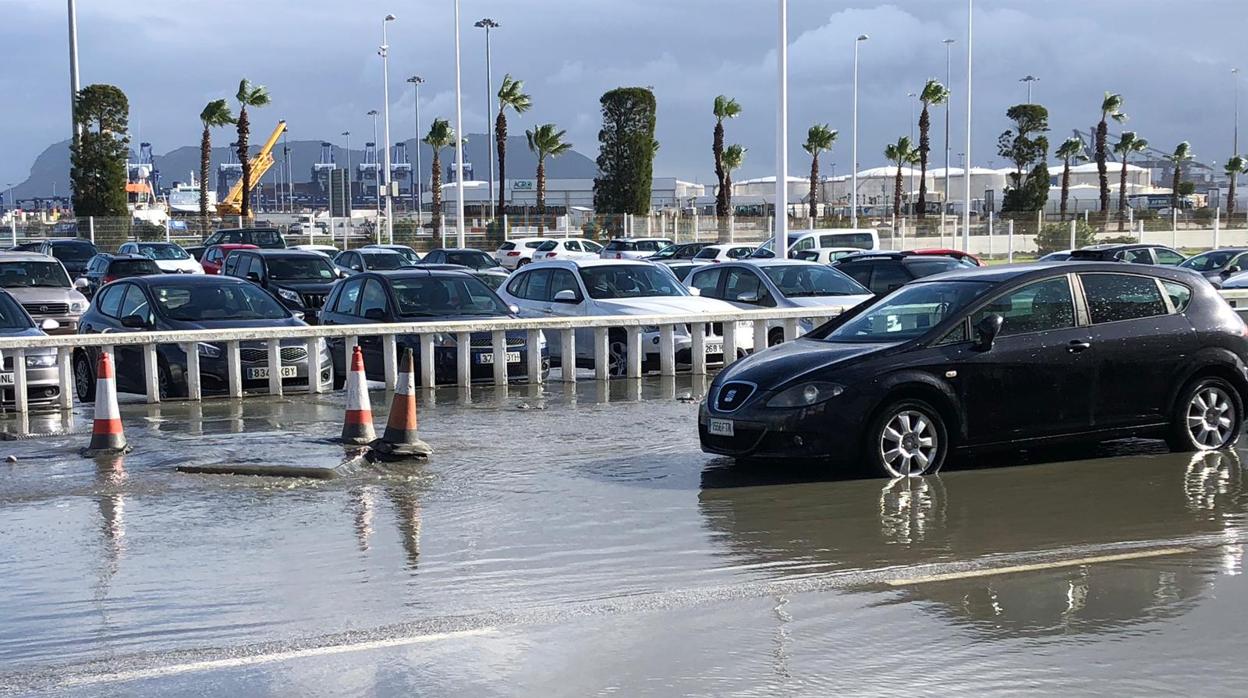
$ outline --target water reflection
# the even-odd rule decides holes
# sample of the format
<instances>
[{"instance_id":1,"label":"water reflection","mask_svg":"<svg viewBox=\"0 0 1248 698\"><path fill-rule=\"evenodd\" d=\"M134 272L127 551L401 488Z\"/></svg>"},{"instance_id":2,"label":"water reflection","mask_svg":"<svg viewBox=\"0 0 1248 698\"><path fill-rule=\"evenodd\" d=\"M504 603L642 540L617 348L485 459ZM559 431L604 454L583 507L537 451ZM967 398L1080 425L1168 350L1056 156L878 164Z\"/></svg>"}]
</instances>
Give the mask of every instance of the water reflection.
<instances>
[{"instance_id":1,"label":"water reflection","mask_svg":"<svg viewBox=\"0 0 1248 698\"><path fill-rule=\"evenodd\" d=\"M124 494L127 477L124 456L96 458L96 502L100 517L99 528L101 536L101 563L99 567L98 594L106 596L111 580L117 573L125 547L126 522L125 517L126 502Z\"/></svg>"},{"instance_id":2,"label":"water reflection","mask_svg":"<svg viewBox=\"0 0 1248 698\"><path fill-rule=\"evenodd\" d=\"M418 567L420 555L421 521L420 486L414 479L406 478L401 481L387 484L384 489L394 511L395 523L399 533L407 568L414 572Z\"/></svg>"}]
</instances>

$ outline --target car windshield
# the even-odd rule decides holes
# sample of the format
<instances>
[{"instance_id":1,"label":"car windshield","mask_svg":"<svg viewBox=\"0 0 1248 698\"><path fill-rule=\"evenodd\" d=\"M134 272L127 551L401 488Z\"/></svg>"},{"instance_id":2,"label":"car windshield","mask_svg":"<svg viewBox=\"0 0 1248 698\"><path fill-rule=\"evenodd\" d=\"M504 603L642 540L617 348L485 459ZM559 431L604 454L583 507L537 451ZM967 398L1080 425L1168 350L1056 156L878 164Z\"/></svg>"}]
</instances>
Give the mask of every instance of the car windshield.
<instances>
[{"instance_id":1,"label":"car windshield","mask_svg":"<svg viewBox=\"0 0 1248 698\"><path fill-rule=\"evenodd\" d=\"M674 258L679 250L682 249L677 245L668 245L660 250L651 257L654 259L667 259Z\"/></svg>"},{"instance_id":2,"label":"car windshield","mask_svg":"<svg viewBox=\"0 0 1248 698\"><path fill-rule=\"evenodd\" d=\"M489 288L476 278L464 275L392 279L390 283L398 305L398 313L402 316L413 317L480 316L499 317L509 315L509 309Z\"/></svg>"},{"instance_id":3,"label":"car windshield","mask_svg":"<svg viewBox=\"0 0 1248 698\"><path fill-rule=\"evenodd\" d=\"M0 263L0 287L9 288L40 287L69 288L71 284L68 276L61 264L53 261L16 261Z\"/></svg>"},{"instance_id":4,"label":"car windshield","mask_svg":"<svg viewBox=\"0 0 1248 698\"><path fill-rule=\"evenodd\" d=\"M579 272L590 297L598 300L646 297L684 296L688 294L684 287L679 283L675 276L653 265L629 265L596 266L580 268Z\"/></svg>"},{"instance_id":5,"label":"car windshield","mask_svg":"<svg viewBox=\"0 0 1248 698\"><path fill-rule=\"evenodd\" d=\"M191 258L182 248L176 245L168 244L143 244L139 246L139 252L144 256L154 260L183 260Z\"/></svg>"},{"instance_id":6,"label":"car windshield","mask_svg":"<svg viewBox=\"0 0 1248 698\"><path fill-rule=\"evenodd\" d=\"M909 267L915 278L920 278L951 270L975 265L968 263L964 263L952 258L946 258L937 257L933 258L917 260L910 262Z\"/></svg>"},{"instance_id":7,"label":"car windshield","mask_svg":"<svg viewBox=\"0 0 1248 698\"><path fill-rule=\"evenodd\" d=\"M707 247L701 250L694 255L693 259L713 259L717 258L720 252L719 248Z\"/></svg>"},{"instance_id":8,"label":"car windshield","mask_svg":"<svg viewBox=\"0 0 1248 698\"><path fill-rule=\"evenodd\" d=\"M149 275L153 275L162 273L158 266L151 259L115 259L108 265L107 275L118 277L125 277Z\"/></svg>"},{"instance_id":9,"label":"car windshield","mask_svg":"<svg viewBox=\"0 0 1248 698\"><path fill-rule=\"evenodd\" d=\"M551 240L544 242L535 250L543 252L554 250L558 245L558 241Z\"/></svg>"},{"instance_id":10,"label":"car windshield","mask_svg":"<svg viewBox=\"0 0 1248 698\"><path fill-rule=\"evenodd\" d=\"M774 238L771 238L759 246L751 253L750 257L757 258L775 258L774 247ZM801 238L801 234L790 234L788 238L788 244L790 248L797 243Z\"/></svg>"},{"instance_id":11,"label":"car windshield","mask_svg":"<svg viewBox=\"0 0 1248 698\"><path fill-rule=\"evenodd\" d=\"M271 279L277 281L314 281L331 280L337 277L328 259L318 255L305 257L272 257L267 260L269 274Z\"/></svg>"},{"instance_id":12,"label":"car windshield","mask_svg":"<svg viewBox=\"0 0 1248 698\"><path fill-rule=\"evenodd\" d=\"M250 238L249 242L258 246L267 248L280 247L285 247L278 231L271 229L259 229L246 232L245 237Z\"/></svg>"},{"instance_id":13,"label":"car windshield","mask_svg":"<svg viewBox=\"0 0 1248 698\"><path fill-rule=\"evenodd\" d=\"M468 251L466 252L447 252L445 256L446 258L446 263L467 267L473 269L486 269L498 266L498 263L491 257L483 252L475 251Z\"/></svg>"},{"instance_id":14,"label":"car windshield","mask_svg":"<svg viewBox=\"0 0 1248 698\"><path fill-rule=\"evenodd\" d=\"M793 264L791 265L765 266L762 270L786 298L871 294L868 290L843 273L823 265Z\"/></svg>"},{"instance_id":15,"label":"car windshield","mask_svg":"<svg viewBox=\"0 0 1248 698\"><path fill-rule=\"evenodd\" d=\"M613 240L608 242L605 248L608 251L630 251L636 249L636 245L631 241L617 240Z\"/></svg>"},{"instance_id":16,"label":"car windshield","mask_svg":"<svg viewBox=\"0 0 1248 698\"><path fill-rule=\"evenodd\" d=\"M411 266L409 262L401 255L397 253L388 252L386 253L378 253L362 254L365 266L369 270L378 270L382 271L398 269Z\"/></svg>"},{"instance_id":17,"label":"car windshield","mask_svg":"<svg viewBox=\"0 0 1248 698\"><path fill-rule=\"evenodd\" d=\"M242 283L219 284L154 285L150 288L161 313L172 320L193 322L234 319L239 320L283 320L290 317L290 313L267 292L252 284Z\"/></svg>"},{"instance_id":18,"label":"car windshield","mask_svg":"<svg viewBox=\"0 0 1248 698\"><path fill-rule=\"evenodd\" d=\"M1217 250L1198 255L1183 262L1178 266L1200 272L1221 270L1230 261L1243 251L1240 250Z\"/></svg>"},{"instance_id":19,"label":"car windshield","mask_svg":"<svg viewBox=\"0 0 1248 698\"><path fill-rule=\"evenodd\" d=\"M834 329L822 339L833 342L894 342L912 339L922 335L981 295L993 288L993 284L985 282L932 282L907 285L887 296L844 324Z\"/></svg>"},{"instance_id":20,"label":"car windshield","mask_svg":"<svg viewBox=\"0 0 1248 698\"><path fill-rule=\"evenodd\" d=\"M0 329L11 330L25 330L34 326L28 316L20 306L9 294L0 294Z\"/></svg>"},{"instance_id":21,"label":"car windshield","mask_svg":"<svg viewBox=\"0 0 1248 698\"><path fill-rule=\"evenodd\" d=\"M85 262L95 255L97 251L94 246L89 243L65 243L52 245L52 255L63 262L78 263Z\"/></svg>"}]
</instances>

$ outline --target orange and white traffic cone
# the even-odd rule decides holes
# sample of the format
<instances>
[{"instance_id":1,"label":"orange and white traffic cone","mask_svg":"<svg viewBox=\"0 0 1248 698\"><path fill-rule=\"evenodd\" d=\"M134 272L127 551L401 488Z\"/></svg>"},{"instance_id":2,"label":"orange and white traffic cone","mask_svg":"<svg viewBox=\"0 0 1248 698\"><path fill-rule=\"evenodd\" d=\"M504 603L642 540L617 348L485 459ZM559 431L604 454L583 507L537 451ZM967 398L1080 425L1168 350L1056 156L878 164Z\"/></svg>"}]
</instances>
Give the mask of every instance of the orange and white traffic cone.
<instances>
[{"instance_id":1,"label":"orange and white traffic cone","mask_svg":"<svg viewBox=\"0 0 1248 698\"><path fill-rule=\"evenodd\" d=\"M426 458L432 453L431 447L417 436L417 407L415 389L414 360L413 351L409 348L406 352L388 417L387 424L382 437L371 444L372 449L384 457L409 458Z\"/></svg>"},{"instance_id":2,"label":"orange and white traffic cone","mask_svg":"<svg viewBox=\"0 0 1248 698\"><path fill-rule=\"evenodd\" d=\"M366 445L376 440L376 434L373 421L362 352L360 347L356 345L353 352L351 363L346 382L346 414L341 439L343 443L355 445Z\"/></svg>"},{"instance_id":3,"label":"orange and white traffic cone","mask_svg":"<svg viewBox=\"0 0 1248 698\"><path fill-rule=\"evenodd\" d=\"M124 435L118 407L114 371L109 353L101 351L97 367L96 392L92 437L89 446L81 451L82 456L89 457L123 454L130 451Z\"/></svg>"}]
</instances>

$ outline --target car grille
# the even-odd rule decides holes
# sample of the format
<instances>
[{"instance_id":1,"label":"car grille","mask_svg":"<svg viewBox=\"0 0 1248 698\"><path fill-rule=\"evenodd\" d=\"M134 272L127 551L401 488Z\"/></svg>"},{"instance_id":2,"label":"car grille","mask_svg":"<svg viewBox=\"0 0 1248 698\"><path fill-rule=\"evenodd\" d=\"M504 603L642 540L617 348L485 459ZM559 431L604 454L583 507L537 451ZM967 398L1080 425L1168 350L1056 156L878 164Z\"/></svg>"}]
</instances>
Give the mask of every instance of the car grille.
<instances>
[{"instance_id":1,"label":"car grille","mask_svg":"<svg viewBox=\"0 0 1248 698\"><path fill-rule=\"evenodd\" d=\"M306 308L313 309L321 309L324 305L327 294L321 293L303 293L301 295L303 304Z\"/></svg>"},{"instance_id":2,"label":"car grille","mask_svg":"<svg viewBox=\"0 0 1248 698\"><path fill-rule=\"evenodd\" d=\"M471 338L470 345L473 348L492 348L493 345L492 338L488 336L484 337L479 337L475 336ZM524 346L526 340L522 337L506 337L506 346L509 348L515 348Z\"/></svg>"},{"instance_id":3,"label":"car grille","mask_svg":"<svg viewBox=\"0 0 1248 698\"><path fill-rule=\"evenodd\" d=\"M705 323L705 327L704 332L705 336L723 336L723 323ZM692 324L686 324L685 327L688 332L692 335Z\"/></svg>"},{"instance_id":4,"label":"car grille","mask_svg":"<svg viewBox=\"0 0 1248 698\"><path fill-rule=\"evenodd\" d=\"M267 362L268 353L267 349L251 348L240 348L240 358L242 362L249 363L258 363ZM282 347L279 352L282 363L291 363L305 360L307 356L306 348L302 347Z\"/></svg>"},{"instance_id":5,"label":"car grille","mask_svg":"<svg viewBox=\"0 0 1248 698\"><path fill-rule=\"evenodd\" d=\"M33 315L67 315L69 307L67 303L31 303L27 304L22 304L24 309L29 313Z\"/></svg>"},{"instance_id":6,"label":"car grille","mask_svg":"<svg viewBox=\"0 0 1248 698\"><path fill-rule=\"evenodd\" d=\"M740 408L752 395L756 388L753 384L742 382L729 382L722 385L715 397L714 405L716 410L722 412L733 412Z\"/></svg>"}]
</instances>

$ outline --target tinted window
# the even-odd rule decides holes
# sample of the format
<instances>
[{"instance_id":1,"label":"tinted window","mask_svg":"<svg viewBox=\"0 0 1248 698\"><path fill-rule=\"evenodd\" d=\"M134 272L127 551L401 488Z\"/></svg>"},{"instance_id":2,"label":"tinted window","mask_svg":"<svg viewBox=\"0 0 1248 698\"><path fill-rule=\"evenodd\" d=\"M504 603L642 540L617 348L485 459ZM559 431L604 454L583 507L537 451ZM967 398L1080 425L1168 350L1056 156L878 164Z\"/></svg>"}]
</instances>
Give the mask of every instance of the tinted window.
<instances>
[{"instance_id":1,"label":"tinted window","mask_svg":"<svg viewBox=\"0 0 1248 698\"><path fill-rule=\"evenodd\" d=\"M137 276L158 274L162 273L158 266L151 259L122 259L114 260L108 267L107 273L112 276L121 277Z\"/></svg>"},{"instance_id":2,"label":"tinted window","mask_svg":"<svg viewBox=\"0 0 1248 698\"><path fill-rule=\"evenodd\" d=\"M815 297L845 295L868 294L868 290L841 272L824 266L796 265L763 267L763 271L784 297Z\"/></svg>"},{"instance_id":3,"label":"tinted window","mask_svg":"<svg viewBox=\"0 0 1248 698\"><path fill-rule=\"evenodd\" d=\"M582 298L575 276L570 271L562 269L558 269L551 272L550 287L550 296L552 300L561 291L569 290L573 292L579 302Z\"/></svg>"},{"instance_id":4,"label":"tinted window","mask_svg":"<svg viewBox=\"0 0 1248 698\"><path fill-rule=\"evenodd\" d=\"M1121 251L1117 256L1118 259L1129 263L1152 264L1152 258L1148 250L1144 248Z\"/></svg>"},{"instance_id":5,"label":"tinted window","mask_svg":"<svg viewBox=\"0 0 1248 698\"><path fill-rule=\"evenodd\" d=\"M1166 307L1156 282L1152 277L1119 274L1081 274L1080 279L1083 285L1092 323L1103 323L1150 317L1166 314Z\"/></svg>"},{"instance_id":6,"label":"tinted window","mask_svg":"<svg viewBox=\"0 0 1248 698\"><path fill-rule=\"evenodd\" d=\"M528 249L535 249L539 247L544 244L544 241L530 241L525 243L525 247Z\"/></svg>"},{"instance_id":7,"label":"tinted window","mask_svg":"<svg viewBox=\"0 0 1248 698\"><path fill-rule=\"evenodd\" d=\"M851 247L866 250L873 249L875 242L870 233L836 233L834 234L824 234L820 236L820 247Z\"/></svg>"},{"instance_id":8,"label":"tinted window","mask_svg":"<svg viewBox=\"0 0 1248 698\"><path fill-rule=\"evenodd\" d=\"M59 243L52 245L52 255L57 258L65 262L76 263L84 263L97 253L96 248L89 243L84 242L82 243L71 242L69 243Z\"/></svg>"},{"instance_id":9,"label":"tinted window","mask_svg":"<svg viewBox=\"0 0 1248 698\"><path fill-rule=\"evenodd\" d=\"M514 275L507 286L507 292L513 296L519 298L523 298L530 273Z\"/></svg>"},{"instance_id":10,"label":"tinted window","mask_svg":"<svg viewBox=\"0 0 1248 698\"><path fill-rule=\"evenodd\" d=\"M1239 252L1232 250L1216 250L1211 252L1206 253L1192 257L1181 263L1180 266L1201 272L1220 270L1230 262Z\"/></svg>"},{"instance_id":11,"label":"tinted window","mask_svg":"<svg viewBox=\"0 0 1248 698\"><path fill-rule=\"evenodd\" d=\"M946 258L935 258L937 259L918 260L912 261L908 264L909 270L915 278L920 278L951 270L960 268L966 265L956 259Z\"/></svg>"},{"instance_id":12,"label":"tinted window","mask_svg":"<svg viewBox=\"0 0 1248 698\"><path fill-rule=\"evenodd\" d=\"M1188 286L1172 281L1162 281L1162 285L1170 299L1172 304L1177 312L1181 313L1185 311L1190 302L1192 295L1192 290Z\"/></svg>"},{"instance_id":13,"label":"tinted window","mask_svg":"<svg viewBox=\"0 0 1248 698\"><path fill-rule=\"evenodd\" d=\"M869 286L873 264L869 263L850 263L842 265L838 265L837 269L849 276L861 285Z\"/></svg>"},{"instance_id":14,"label":"tinted window","mask_svg":"<svg viewBox=\"0 0 1248 698\"><path fill-rule=\"evenodd\" d=\"M825 338L829 341L867 342L889 342L906 340L921 336L948 317L958 312L976 298L992 289L993 284L968 282L930 282L904 287L835 329Z\"/></svg>"},{"instance_id":15,"label":"tinted window","mask_svg":"<svg viewBox=\"0 0 1248 698\"><path fill-rule=\"evenodd\" d=\"M268 293L256 286L244 283L230 283L221 285L211 284L164 285L151 287L156 303L163 315L177 321L246 320L277 320L290 318L290 314Z\"/></svg>"},{"instance_id":16,"label":"tinted window","mask_svg":"<svg viewBox=\"0 0 1248 698\"><path fill-rule=\"evenodd\" d=\"M869 288L877 294L885 294L897 289L912 280L910 276L901 263L889 262L877 262L874 266L874 272Z\"/></svg>"},{"instance_id":17,"label":"tinted window","mask_svg":"<svg viewBox=\"0 0 1248 698\"><path fill-rule=\"evenodd\" d=\"M586 267L579 270L583 282L590 296L595 299L607 299L664 296L686 296L687 292L674 276L648 264L602 266Z\"/></svg>"},{"instance_id":18,"label":"tinted window","mask_svg":"<svg viewBox=\"0 0 1248 698\"><path fill-rule=\"evenodd\" d=\"M528 283L523 297L529 300L541 302L549 301L551 296L550 289L550 284L551 270L540 270L535 272L530 273Z\"/></svg>"},{"instance_id":19,"label":"tinted window","mask_svg":"<svg viewBox=\"0 0 1248 698\"><path fill-rule=\"evenodd\" d=\"M714 259L720 254L720 250L716 248L708 247L704 248L694 255L694 259Z\"/></svg>"},{"instance_id":20,"label":"tinted window","mask_svg":"<svg viewBox=\"0 0 1248 698\"><path fill-rule=\"evenodd\" d=\"M986 306L975 313L971 320L973 326L990 314L999 314L1004 320L1001 331L1002 336L1014 335L1032 332L1070 328L1075 326L1075 316L1072 296L1067 278L1063 276L1030 284L992 301Z\"/></svg>"},{"instance_id":21,"label":"tinted window","mask_svg":"<svg viewBox=\"0 0 1248 698\"><path fill-rule=\"evenodd\" d=\"M222 272L227 275L233 275L237 272L239 261L241 255L236 254L232 254L227 257Z\"/></svg>"},{"instance_id":22,"label":"tinted window","mask_svg":"<svg viewBox=\"0 0 1248 698\"><path fill-rule=\"evenodd\" d=\"M1163 265L1177 265L1183 262L1185 258L1177 253L1173 251L1163 248L1155 248L1154 252L1157 258L1157 263Z\"/></svg>"},{"instance_id":23,"label":"tinted window","mask_svg":"<svg viewBox=\"0 0 1248 698\"><path fill-rule=\"evenodd\" d=\"M634 249L638 251L642 251L657 252L662 247L667 244L659 241L640 241L635 244Z\"/></svg>"},{"instance_id":24,"label":"tinted window","mask_svg":"<svg viewBox=\"0 0 1248 698\"><path fill-rule=\"evenodd\" d=\"M719 298L718 290L719 282L723 271L721 267L697 272L693 277L690 284L694 288L698 288L702 296L714 298Z\"/></svg>"},{"instance_id":25,"label":"tinted window","mask_svg":"<svg viewBox=\"0 0 1248 698\"><path fill-rule=\"evenodd\" d=\"M409 263L400 255L396 253L385 253L381 254L373 254L359 255L365 260L368 270L393 270L409 266Z\"/></svg>"},{"instance_id":26,"label":"tinted window","mask_svg":"<svg viewBox=\"0 0 1248 698\"><path fill-rule=\"evenodd\" d=\"M249 242L260 247L280 247L284 246L277 230L268 229L270 230L258 230L248 231Z\"/></svg>"},{"instance_id":27,"label":"tinted window","mask_svg":"<svg viewBox=\"0 0 1248 698\"><path fill-rule=\"evenodd\" d=\"M544 252L554 250L558 245L558 241L551 240L542 243L537 249L538 251L542 251Z\"/></svg>"},{"instance_id":28,"label":"tinted window","mask_svg":"<svg viewBox=\"0 0 1248 698\"><path fill-rule=\"evenodd\" d=\"M369 310L380 310L384 312L387 308L387 301L385 293L379 281L375 279L369 279L364 287L360 305L359 315L366 316Z\"/></svg>"},{"instance_id":29,"label":"tinted window","mask_svg":"<svg viewBox=\"0 0 1248 698\"><path fill-rule=\"evenodd\" d=\"M474 269L483 269L492 268L498 266L497 261L482 252L476 251L469 252L449 252L445 254L445 259L446 263L454 264L467 267Z\"/></svg>"},{"instance_id":30,"label":"tinted window","mask_svg":"<svg viewBox=\"0 0 1248 698\"><path fill-rule=\"evenodd\" d=\"M140 288L134 285L129 285L128 289L122 302L117 317L124 318L135 315L148 319L150 313L147 298Z\"/></svg>"},{"instance_id":31,"label":"tinted window","mask_svg":"<svg viewBox=\"0 0 1248 698\"><path fill-rule=\"evenodd\" d=\"M362 279L353 279L345 283L334 307L334 312L345 314L355 314L355 307L363 281Z\"/></svg>"},{"instance_id":32,"label":"tinted window","mask_svg":"<svg viewBox=\"0 0 1248 698\"><path fill-rule=\"evenodd\" d=\"M507 251L514 250L516 246L514 242L510 241L506 241L500 246L499 250Z\"/></svg>"},{"instance_id":33,"label":"tinted window","mask_svg":"<svg viewBox=\"0 0 1248 698\"><path fill-rule=\"evenodd\" d=\"M39 287L70 288L70 281L63 267L59 262L49 261L16 261L0 263L0 286L7 288Z\"/></svg>"},{"instance_id":34,"label":"tinted window","mask_svg":"<svg viewBox=\"0 0 1248 698\"><path fill-rule=\"evenodd\" d=\"M391 280L391 288L397 301L399 315L410 317L441 317L449 315L490 316L509 316L509 310L488 287L474 277L458 274L438 277L399 278Z\"/></svg>"},{"instance_id":35,"label":"tinted window","mask_svg":"<svg viewBox=\"0 0 1248 698\"><path fill-rule=\"evenodd\" d=\"M764 303L768 294L757 274L750 270L733 268L728 270L724 286L723 300L752 303ZM752 296L754 300L743 300Z\"/></svg>"},{"instance_id":36,"label":"tinted window","mask_svg":"<svg viewBox=\"0 0 1248 698\"><path fill-rule=\"evenodd\" d=\"M634 243L618 240L611 240L605 247L605 251L629 251L635 249Z\"/></svg>"},{"instance_id":37,"label":"tinted window","mask_svg":"<svg viewBox=\"0 0 1248 698\"><path fill-rule=\"evenodd\" d=\"M122 298L129 284L115 284L106 287L98 297L97 304L97 309L103 314L114 317L118 317L118 312Z\"/></svg>"},{"instance_id":38,"label":"tinted window","mask_svg":"<svg viewBox=\"0 0 1248 698\"><path fill-rule=\"evenodd\" d=\"M31 321L27 315L20 306L12 297L7 294L0 294L0 327L7 329L27 329L33 326Z\"/></svg>"},{"instance_id":39,"label":"tinted window","mask_svg":"<svg viewBox=\"0 0 1248 698\"><path fill-rule=\"evenodd\" d=\"M285 280L330 280L335 278L333 268L327 259L318 255L306 257L272 257L267 260L269 274L272 279L280 281Z\"/></svg>"}]
</instances>

